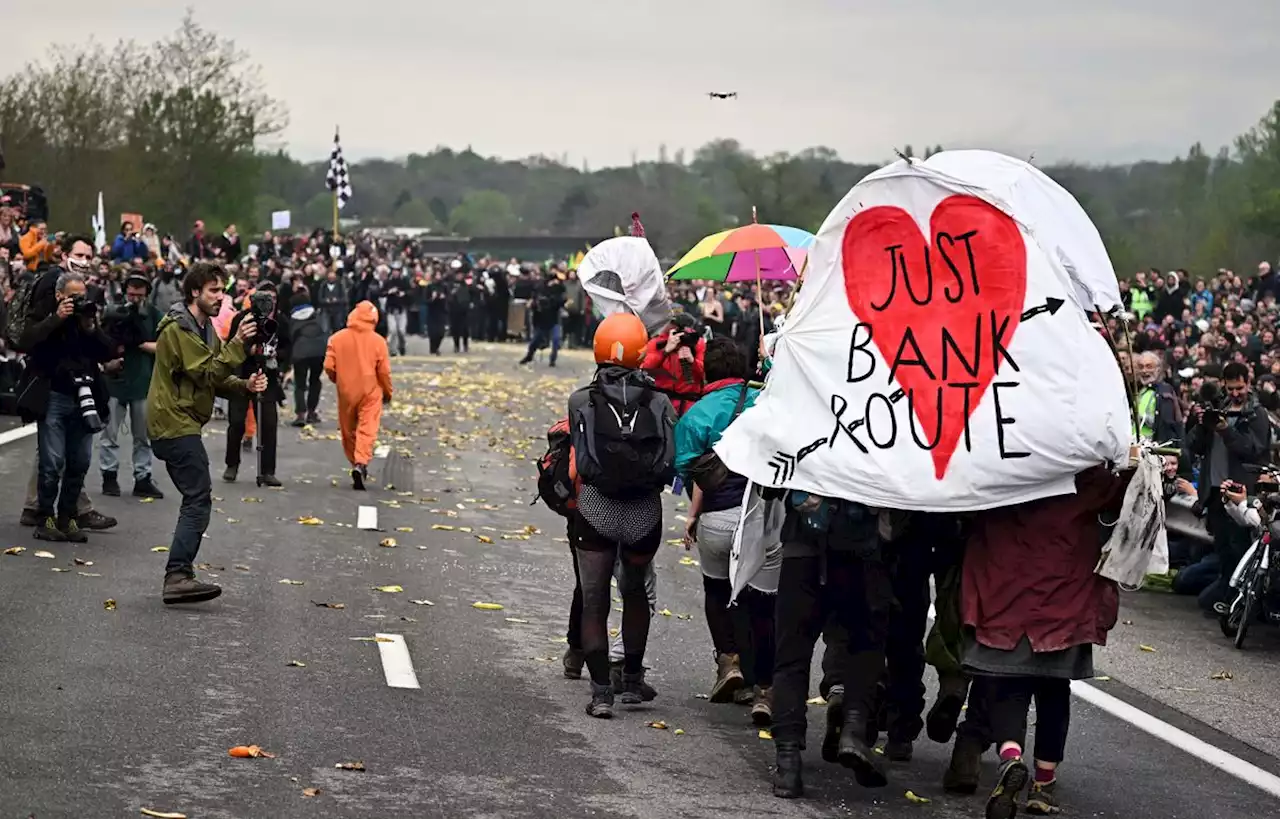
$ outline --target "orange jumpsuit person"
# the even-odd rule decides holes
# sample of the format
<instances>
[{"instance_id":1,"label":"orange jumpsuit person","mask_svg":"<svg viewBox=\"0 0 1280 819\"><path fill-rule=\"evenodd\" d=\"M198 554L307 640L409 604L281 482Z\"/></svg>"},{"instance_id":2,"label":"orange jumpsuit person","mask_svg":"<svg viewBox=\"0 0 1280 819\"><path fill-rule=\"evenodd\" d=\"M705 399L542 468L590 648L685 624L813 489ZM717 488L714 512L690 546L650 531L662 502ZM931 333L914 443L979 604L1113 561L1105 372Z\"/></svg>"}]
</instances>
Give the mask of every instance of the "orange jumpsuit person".
<instances>
[{"instance_id":1,"label":"orange jumpsuit person","mask_svg":"<svg viewBox=\"0 0 1280 819\"><path fill-rule=\"evenodd\" d=\"M328 342L324 366L325 373L337 385L339 425L345 454L352 466L351 473L354 489L363 490L378 431L383 403L390 401L392 394L388 349L385 339L375 332L379 312L371 302L361 301L349 314L346 327L331 336Z\"/></svg>"}]
</instances>

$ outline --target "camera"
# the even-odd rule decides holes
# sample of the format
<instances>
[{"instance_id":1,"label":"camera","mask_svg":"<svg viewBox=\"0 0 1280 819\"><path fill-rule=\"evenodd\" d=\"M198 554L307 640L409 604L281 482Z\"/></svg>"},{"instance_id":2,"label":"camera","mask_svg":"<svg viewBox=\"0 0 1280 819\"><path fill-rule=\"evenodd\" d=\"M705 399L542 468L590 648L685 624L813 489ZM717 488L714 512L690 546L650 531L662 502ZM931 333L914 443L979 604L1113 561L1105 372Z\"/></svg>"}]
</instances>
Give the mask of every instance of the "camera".
<instances>
[{"instance_id":1,"label":"camera","mask_svg":"<svg viewBox=\"0 0 1280 819\"><path fill-rule=\"evenodd\" d=\"M146 340L143 326L141 309L138 304L128 303L109 305L103 311L101 321L102 328L108 337L125 349L136 349Z\"/></svg>"},{"instance_id":2,"label":"camera","mask_svg":"<svg viewBox=\"0 0 1280 819\"><path fill-rule=\"evenodd\" d=\"M77 295L72 297L73 313L74 315L91 319L96 317L98 313L98 306L96 302L89 300L85 295Z\"/></svg>"},{"instance_id":3,"label":"camera","mask_svg":"<svg viewBox=\"0 0 1280 819\"><path fill-rule=\"evenodd\" d=\"M273 338L278 334L278 323L274 318L274 311L275 303L272 294L267 292L255 292L250 298L250 305L249 310L257 329L254 341L261 343Z\"/></svg>"}]
</instances>

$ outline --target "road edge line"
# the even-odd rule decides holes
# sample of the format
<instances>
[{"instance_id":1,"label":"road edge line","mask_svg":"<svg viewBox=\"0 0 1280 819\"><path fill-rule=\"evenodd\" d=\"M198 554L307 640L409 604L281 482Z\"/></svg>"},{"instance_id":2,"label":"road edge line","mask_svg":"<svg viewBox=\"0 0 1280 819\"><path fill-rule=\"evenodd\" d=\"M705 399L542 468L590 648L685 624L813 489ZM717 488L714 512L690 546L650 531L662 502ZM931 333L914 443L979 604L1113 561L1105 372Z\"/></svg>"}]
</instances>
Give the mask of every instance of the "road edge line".
<instances>
[{"instance_id":1,"label":"road edge line","mask_svg":"<svg viewBox=\"0 0 1280 819\"><path fill-rule=\"evenodd\" d=\"M420 689L420 685L403 635L384 633L375 634L387 687L406 689Z\"/></svg>"},{"instance_id":2,"label":"road edge line","mask_svg":"<svg viewBox=\"0 0 1280 819\"><path fill-rule=\"evenodd\" d=\"M1072 693L1082 700L1194 757L1275 797L1280 797L1280 777L1163 721L1083 680L1076 680L1071 683Z\"/></svg>"},{"instance_id":3,"label":"road edge line","mask_svg":"<svg viewBox=\"0 0 1280 819\"><path fill-rule=\"evenodd\" d=\"M37 424L31 423L0 433L0 446L34 435L37 431Z\"/></svg>"}]
</instances>

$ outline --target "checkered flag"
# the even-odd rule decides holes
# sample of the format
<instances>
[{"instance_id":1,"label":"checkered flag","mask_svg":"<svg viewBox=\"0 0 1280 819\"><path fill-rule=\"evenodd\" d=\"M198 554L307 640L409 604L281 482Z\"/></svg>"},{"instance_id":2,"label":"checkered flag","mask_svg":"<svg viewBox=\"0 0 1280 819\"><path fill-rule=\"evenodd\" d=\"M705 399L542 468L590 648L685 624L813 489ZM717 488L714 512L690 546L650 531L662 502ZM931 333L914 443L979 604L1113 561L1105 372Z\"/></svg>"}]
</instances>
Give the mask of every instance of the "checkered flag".
<instances>
[{"instance_id":1,"label":"checkered flag","mask_svg":"<svg viewBox=\"0 0 1280 819\"><path fill-rule=\"evenodd\" d=\"M328 189L336 193L338 208L343 208L352 195L352 190L349 179L348 167L343 155L337 131L335 131L334 144L326 177L326 184Z\"/></svg>"}]
</instances>

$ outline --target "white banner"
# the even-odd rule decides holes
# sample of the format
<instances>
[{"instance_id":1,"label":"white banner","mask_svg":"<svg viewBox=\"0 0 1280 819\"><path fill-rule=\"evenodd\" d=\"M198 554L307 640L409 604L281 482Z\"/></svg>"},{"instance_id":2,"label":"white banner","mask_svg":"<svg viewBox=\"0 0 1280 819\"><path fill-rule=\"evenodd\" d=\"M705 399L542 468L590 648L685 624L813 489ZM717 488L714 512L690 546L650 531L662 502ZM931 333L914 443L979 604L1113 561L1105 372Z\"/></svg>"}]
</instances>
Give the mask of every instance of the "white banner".
<instances>
[{"instance_id":1,"label":"white banner","mask_svg":"<svg viewBox=\"0 0 1280 819\"><path fill-rule=\"evenodd\" d=\"M1126 459L1131 427L1121 374L1104 339L1091 327L1082 298L1105 306L1119 288L1096 231L1073 199L1067 208L1059 195L1071 196L1025 164L986 151L940 153L925 163L901 161L873 173L852 189L825 221L812 248L806 280L777 343L768 385L756 402L727 431L715 449L730 469L764 485L797 489L881 507L935 511L972 511L1074 492L1074 474L1101 461ZM1032 202L1023 212L1010 201Z\"/></svg>"},{"instance_id":2,"label":"white banner","mask_svg":"<svg viewBox=\"0 0 1280 819\"><path fill-rule=\"evenodd\" d=\"M281 211L273 211L271 215L272 226L272 230L282 230L289 229L291 225L291 213L288 209Z\"/></svg>"}]
</instances>

